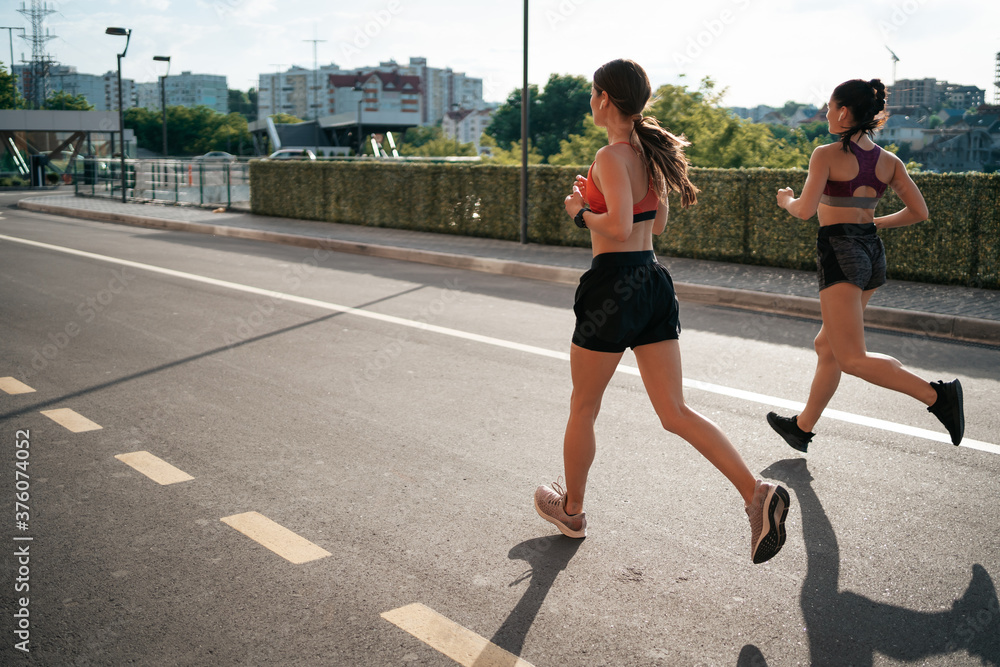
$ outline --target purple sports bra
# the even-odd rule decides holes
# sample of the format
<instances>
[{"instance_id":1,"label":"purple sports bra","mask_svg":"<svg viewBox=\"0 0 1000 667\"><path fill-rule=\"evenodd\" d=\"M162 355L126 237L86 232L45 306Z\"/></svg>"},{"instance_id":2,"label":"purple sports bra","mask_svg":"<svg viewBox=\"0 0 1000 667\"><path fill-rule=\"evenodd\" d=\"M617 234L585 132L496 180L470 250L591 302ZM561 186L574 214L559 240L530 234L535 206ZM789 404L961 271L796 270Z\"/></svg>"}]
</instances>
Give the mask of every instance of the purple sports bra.
<instances>
[{"instance_id":1,"label":"purple sports bra","mask_svg":"<svg viewBox=\"0 0 1000 667\"><path fill-rule=\"evenodd\" d=\"M875 168L882 149L876 144L873 149L866 151L862 149L854 142L850 142L849 147L851 151L857 159L859 167L858 175L850 181L840 181L828 180L820 199L820 203L835 207L845 207L869 209L874 209L889 185L878 179L875 173ZM860 187L872 187L876 192L876 196L870 197L854 196L854 192Z\"/></svg>"}]
</instances>

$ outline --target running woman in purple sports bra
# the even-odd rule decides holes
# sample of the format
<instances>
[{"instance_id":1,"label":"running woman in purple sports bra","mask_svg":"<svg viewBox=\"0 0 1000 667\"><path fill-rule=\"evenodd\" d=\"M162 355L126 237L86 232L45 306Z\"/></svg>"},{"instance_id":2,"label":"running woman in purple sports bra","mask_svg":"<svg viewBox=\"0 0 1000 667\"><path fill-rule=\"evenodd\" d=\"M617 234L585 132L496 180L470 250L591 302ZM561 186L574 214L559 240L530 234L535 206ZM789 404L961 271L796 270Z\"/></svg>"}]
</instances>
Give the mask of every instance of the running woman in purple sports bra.
<instances>
[{"instance_id":1,"label":"running woman in purple sports bra","mask_svg":"<svg viewBox=\"0 0 1000 667\"><path fill-rule=\"evenodd\" d=\"M962 389L959 381L929 383L903 368L897 359L867 351L864 338L863 312L875 290L886 282L886 264L883 246L875 230L910 225L927 219L928 210L923 197L899 158L877 146L870 137L885 121L885 89L880 80L855 80L840 83L830 98L827 115L830 133L840 135L841 141L816 148L810 159L808 175L799 199L789 187L777 192L777 205L803 220L818 214L820 226L817 241L820 300L823 325L814 342L818 360L805 410L790 418L768 413L767 422L794 448L804 453L814 434L812 430L837 388L843 371L874 384L906 394L924 403L946 428L954 445L960 444L965 429ZM887 188L891 187L906 206L902 210L875 218L875 207Z\"/></svg>"}]
</instances>

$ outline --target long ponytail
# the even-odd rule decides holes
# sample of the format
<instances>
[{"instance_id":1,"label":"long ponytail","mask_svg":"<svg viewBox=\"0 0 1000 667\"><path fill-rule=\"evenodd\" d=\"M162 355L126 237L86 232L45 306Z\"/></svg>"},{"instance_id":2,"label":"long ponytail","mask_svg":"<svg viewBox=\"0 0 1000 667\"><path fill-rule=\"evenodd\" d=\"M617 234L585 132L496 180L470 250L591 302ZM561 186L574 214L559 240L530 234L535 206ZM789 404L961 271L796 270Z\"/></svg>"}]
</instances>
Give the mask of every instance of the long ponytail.
<instances>
[{"instance_id":1,"label":"long ponytail","mask_svg":"<svg viewBox=\"0 0 1000 667\"><path fill-rule=\"evenodd\" d=\"M680 194L682 207L688 207L697 203L697 194L699 190L691 181L688 175L688 162L683 149L691 144L683 136L679 137L662 127L654 117L644 116L634 120L634 130L652 176L654 189L661 201L665 202L670 192L675 191Z\"/></svg>"}]
</instances>

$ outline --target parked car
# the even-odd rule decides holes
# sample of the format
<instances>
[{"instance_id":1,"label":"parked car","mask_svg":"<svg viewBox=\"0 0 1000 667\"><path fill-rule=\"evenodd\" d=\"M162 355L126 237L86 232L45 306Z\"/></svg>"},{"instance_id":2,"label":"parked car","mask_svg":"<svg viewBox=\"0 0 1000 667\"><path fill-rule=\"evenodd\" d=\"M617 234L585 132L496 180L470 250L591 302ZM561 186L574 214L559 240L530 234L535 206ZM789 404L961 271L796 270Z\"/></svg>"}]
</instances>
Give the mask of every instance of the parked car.
<instances>
[{"instance_id":1,"label":"parked car","mask_svg":"<svg viewBox=\"0 0 1000 667\"><path fill-rule=\"evenodd\" d=\"M287 148L279 149L270 155L265 159L272 160L291 160L295 159L304 160L316 160L316 155L309 149Z\"/></svg>"},{"instance_id":2,"label":"parked car","mask_svg":"<svg viewBox=\"0 0 1000 667\"><path fill-rule=\"evenodd\" d=\"M237 157L225 151L212 151L200 156L193 158L198 161L226 161L231 162L236 161Z\"/></svg>"}]
</instances>

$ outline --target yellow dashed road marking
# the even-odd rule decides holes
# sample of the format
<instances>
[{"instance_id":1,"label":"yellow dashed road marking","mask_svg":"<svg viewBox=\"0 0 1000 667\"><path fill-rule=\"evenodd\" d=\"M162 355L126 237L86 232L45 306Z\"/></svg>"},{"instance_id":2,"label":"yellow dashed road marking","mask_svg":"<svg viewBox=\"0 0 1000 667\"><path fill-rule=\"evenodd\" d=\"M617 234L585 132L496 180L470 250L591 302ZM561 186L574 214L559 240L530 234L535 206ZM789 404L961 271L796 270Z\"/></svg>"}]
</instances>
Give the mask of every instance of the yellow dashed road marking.
<instances>
[{"instance_id":1,"label":"yellow dashed road marking","mask_svg":"<svg viewBox=\"0 0 1000 667\"><path fill-rule=\"evenodd\" d=\"M454 622L422 604L415 603L380 614L383 618L416 637L438 651L465 667L533 667L529 663L494 644L477 634Z\"/></svg>"},{"instance_id":2,"label":"yellow dashed road marking","mask_svg":"<svg viewBox=\"0 0 1000 667\"><path fill-rule=\"evenodd\" d=\"M79 414L71 409L66 408L41 411L41 413L69 430L73 432L82 432L101 429L102 427Z\"/></svg>"},{"instance_id":3,"label":"yellow dashed road marking","mask_svg":"<svg viewBox=\"0 0 1000 667\"><path fill-rule=\"evenodd\" d=\"M299 564L330 556L329 552L255 511L226 517L220 520L274 552L293 563Z\"/></svg>"},{"instance_id":4,"label":"yellow dashed road marking","mask_svg":"<svg viewBox=\"0 0 1000 667\"><path fill-rule=\"evenodd\" d=\"M115 457L151 479L162 485L167 485L192 480L192 476L146 451L138 451L130 453L117 455Z\"/></svg>"},{"instance_id":5,"label":"yellow dashed road marking","mask_svg":"<svg viewBox=\"0 0 1000 667\"><path fill-rule=\"evenodd\" d=\"M0 380L0 390L12 395L26 393L30 393L36 390L12 377L2 377Z\"/></svg>"}]
</instances>

